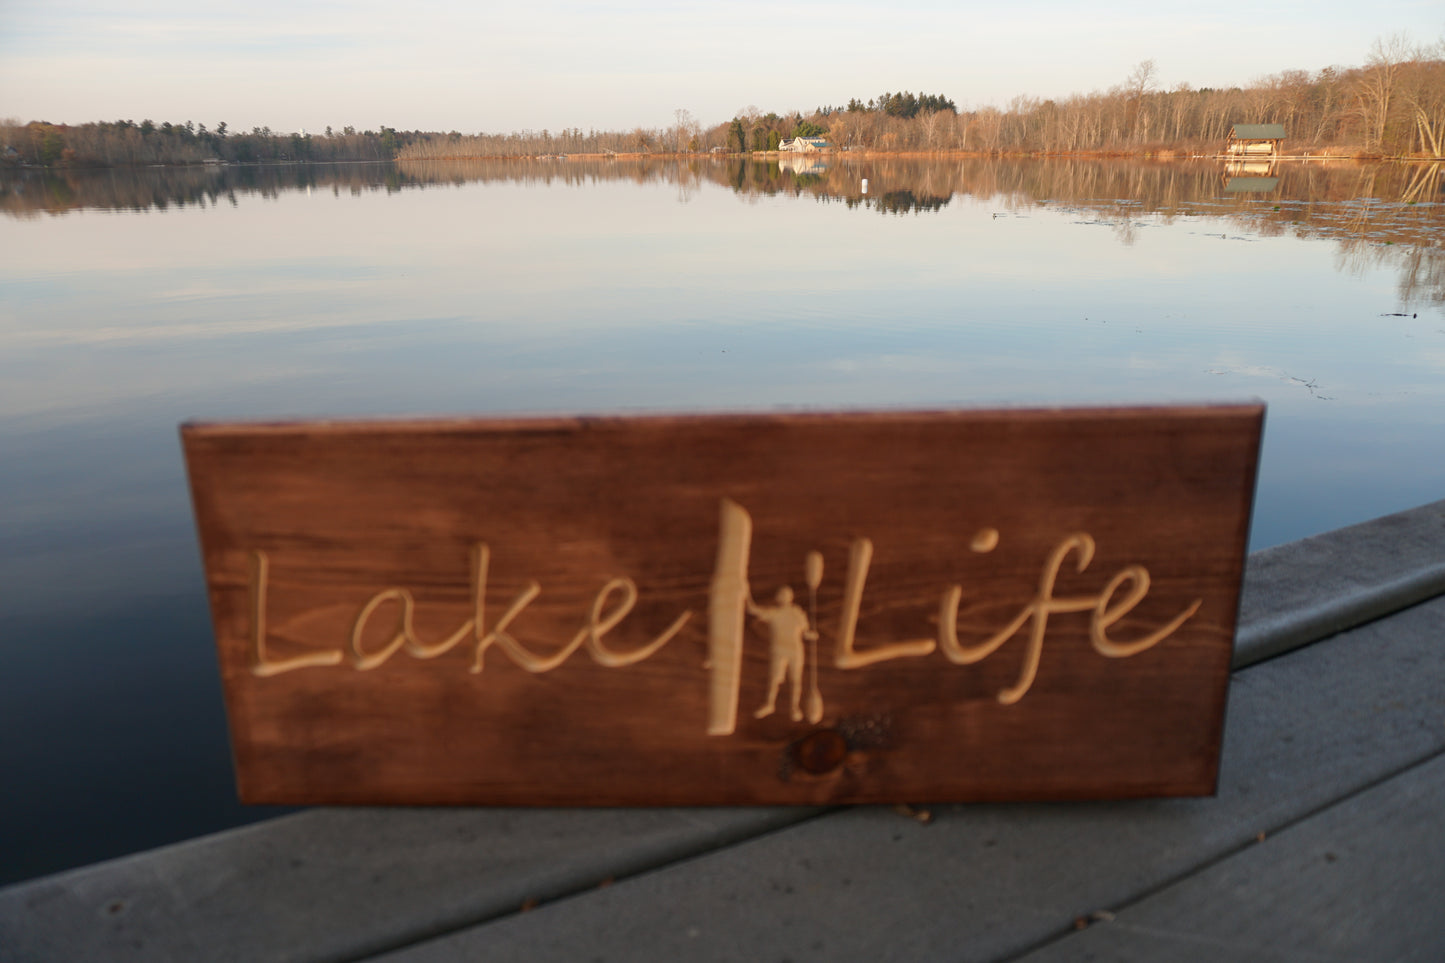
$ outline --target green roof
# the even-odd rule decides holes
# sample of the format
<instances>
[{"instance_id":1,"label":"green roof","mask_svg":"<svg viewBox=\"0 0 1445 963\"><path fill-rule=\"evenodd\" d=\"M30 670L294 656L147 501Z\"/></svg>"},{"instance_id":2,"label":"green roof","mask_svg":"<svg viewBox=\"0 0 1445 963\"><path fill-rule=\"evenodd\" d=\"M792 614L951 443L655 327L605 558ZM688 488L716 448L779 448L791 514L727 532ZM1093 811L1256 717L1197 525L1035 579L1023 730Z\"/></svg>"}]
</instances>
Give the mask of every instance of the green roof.
<instances>
[{"instance_id":1,"label":"green roof","mask_svg":"<svg viewBox=\"0 0 1445 963\"><path fill-rule=\"evenodd\" d=\"M1278 186L1279 177L1233 177L1228 179L1224 190L1229 193L1246 192L1267 192L1275 190Z\"/></svg>"},{"instance_id":2,"label":"green roof","mask_svg":"<svg viewBox=\"0 0 1445 963\"><path fill-rule=\"evenodd\" d=\"M1249 140L1266 140L1283 139L1286 135L1284 126L1280 124L1234 124L1233 129L1233 138Z\"/></svg>"}]
</instances>

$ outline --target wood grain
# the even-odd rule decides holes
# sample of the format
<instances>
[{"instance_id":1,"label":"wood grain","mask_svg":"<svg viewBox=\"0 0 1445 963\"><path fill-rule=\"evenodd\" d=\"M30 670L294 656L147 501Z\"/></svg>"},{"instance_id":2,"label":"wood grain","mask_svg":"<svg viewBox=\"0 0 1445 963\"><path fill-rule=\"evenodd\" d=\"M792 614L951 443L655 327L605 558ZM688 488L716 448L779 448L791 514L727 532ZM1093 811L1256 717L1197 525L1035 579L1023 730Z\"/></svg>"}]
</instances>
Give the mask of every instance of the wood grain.
<instances>
[{"instance_id":1,"label":"wood grain","mask_svg":"<svg viewBox=\"0 0 1445 963\"><path fill-rule=\"evenodd\" d=\"M675 804L1089 798L1212 792L1263 410L1250 406L183 426L242 799L260 803Z\"/></svg>"}]
</instances>

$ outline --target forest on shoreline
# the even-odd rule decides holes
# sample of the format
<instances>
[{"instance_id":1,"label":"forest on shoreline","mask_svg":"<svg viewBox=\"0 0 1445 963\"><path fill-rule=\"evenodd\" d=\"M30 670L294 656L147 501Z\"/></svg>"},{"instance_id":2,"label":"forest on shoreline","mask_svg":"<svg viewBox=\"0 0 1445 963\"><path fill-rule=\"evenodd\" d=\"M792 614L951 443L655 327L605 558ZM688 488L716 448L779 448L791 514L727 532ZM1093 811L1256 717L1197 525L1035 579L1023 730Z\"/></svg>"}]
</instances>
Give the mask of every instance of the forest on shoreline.
<instances>
[{"instance_id":1,"label":"forest on shoreline","mask_svg":"<svg viewBox=\"0 0 1445 963\"><path fill-rule=\"evenodd\" d=\"M946 95L887 92L866 102L854 98L842 106L784 113L745 108L726 121L707 128L681 108L669 127L608 131L573 129L466 135L455 131L325 129L323 134L276 132L265 126L238 133L223 122L210 129L204 124L122 120L72 125L0 121L0 167L102 167L239 163L286 163L632 154L742 153L775 150L784 139L800 136L824 136L835 148L886 153L1097 154L1167 157L1218 154L1234 124L1279 123L1286 128L1285 153L1380 158L1445 158L1445 41L1416 48L1397 38L1375 43L1362 67L1283 71L1242 88L1159 88L1155 63L1143 60L1119 86L1057 100L1019 96L1004 107L961 109Z\"/></svg>"}]
</instances>

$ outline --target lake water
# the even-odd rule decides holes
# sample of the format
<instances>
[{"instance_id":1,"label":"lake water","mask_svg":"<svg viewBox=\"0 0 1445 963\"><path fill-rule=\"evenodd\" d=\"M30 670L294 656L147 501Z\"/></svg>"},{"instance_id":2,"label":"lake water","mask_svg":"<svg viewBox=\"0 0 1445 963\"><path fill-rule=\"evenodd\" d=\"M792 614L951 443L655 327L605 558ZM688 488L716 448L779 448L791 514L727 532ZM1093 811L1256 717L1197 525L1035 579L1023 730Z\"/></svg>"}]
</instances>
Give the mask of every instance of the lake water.
<instances>
[{"instance_id":1,"label":"lake water","mask_svg":"<svg viewBox=\"0 0 1445 963\"><path fill-rule=\"evenodd\" d=\"M564 161L0 174L0 653L0 883L55 870L275 814L235 804L221 696L176 427L183 420L380 415L692 411L1265 400L1269 406L1251 544L1258 549L1445 496L1445 180L1440 167L1298 166L1228 171L1218 164L878 160L839 154L825 166L698 159L685 162Z\"/></svg>"}]
</instances>

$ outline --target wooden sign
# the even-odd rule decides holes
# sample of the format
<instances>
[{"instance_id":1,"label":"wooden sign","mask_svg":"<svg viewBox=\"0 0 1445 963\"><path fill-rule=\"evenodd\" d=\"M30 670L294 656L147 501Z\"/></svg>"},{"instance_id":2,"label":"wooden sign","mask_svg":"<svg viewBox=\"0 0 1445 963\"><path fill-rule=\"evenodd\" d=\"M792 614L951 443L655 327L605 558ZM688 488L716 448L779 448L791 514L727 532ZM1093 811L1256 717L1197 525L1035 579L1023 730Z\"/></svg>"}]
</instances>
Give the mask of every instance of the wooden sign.
<instances>
[{"instance_id":1,"label":"wooden sign","mask_svg":"<svg viewBox=\"0 0 1445 963\"><path fill-rule=\"evenodd\" d=\"M255 803L714 804L1033 799L1212 793L1263 414L1261 405L1169 408L183 426L183 432L242 798Z\"/></svg>"}]
</instances>

